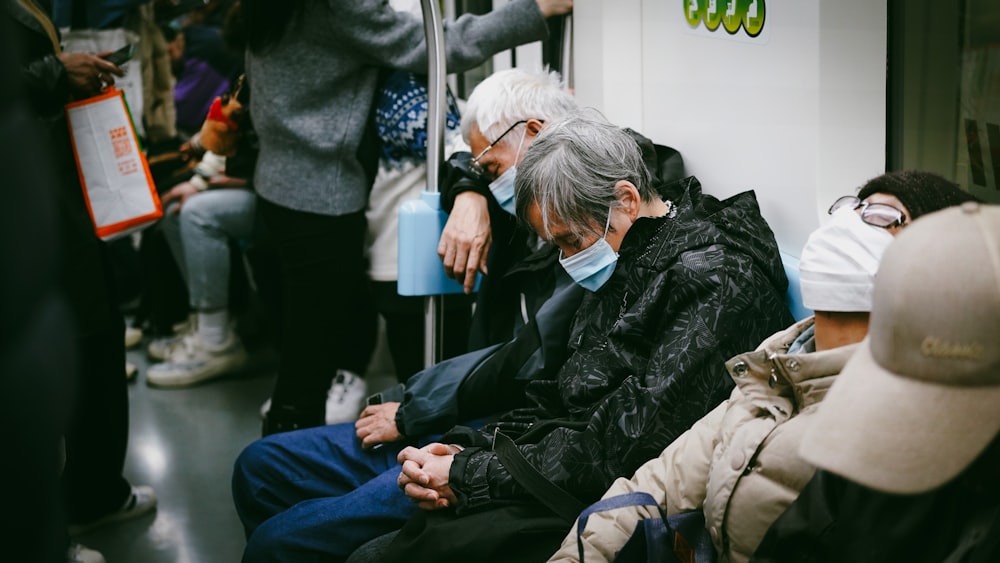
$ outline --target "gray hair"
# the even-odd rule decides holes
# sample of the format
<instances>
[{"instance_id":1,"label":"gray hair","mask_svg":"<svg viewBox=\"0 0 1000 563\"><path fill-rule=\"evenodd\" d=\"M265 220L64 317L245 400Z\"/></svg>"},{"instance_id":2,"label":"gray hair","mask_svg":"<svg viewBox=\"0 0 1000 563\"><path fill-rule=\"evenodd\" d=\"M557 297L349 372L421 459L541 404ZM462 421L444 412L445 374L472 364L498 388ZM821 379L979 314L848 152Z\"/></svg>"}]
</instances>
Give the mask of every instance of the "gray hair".
<instances>
[{"instance_id":1,"label":"gray hair","mask_svg":"<svg viewBox=\"0 0 1000 563\"><path fill-rule=\"evenodd\" d=\"M596 112L578 112L560 121L546 125L526 152L517 170L515 185L516 212L519 219L527 223L527 213L533 203L538 205L546 235L552 236L548 227L553 216L565 225L576 235L603 234L611 207L619 207L615 186L620 180L628 181L636 187L643 203L658 197L636 141L622 129L608 122Z\"/></svg>"},{"instance_id":2,"label":"gray hair","mask_svg":"<svg viewBox=\"0 0 1000 563\"><path fill-rule=\"evenodd\" d=\"M464 108L461 129L464 140L468 142L472 126L476 124L484 137L491 142L505 130L519 120L536 119L547 122L556 120L578 109L575 99L562 83L559 74L554 71L531 72L517 68L494 73L481 82L470 95ZM500 141L500 145L518 143L521 135L511 134Z\"/></svg>"}]
</instances>

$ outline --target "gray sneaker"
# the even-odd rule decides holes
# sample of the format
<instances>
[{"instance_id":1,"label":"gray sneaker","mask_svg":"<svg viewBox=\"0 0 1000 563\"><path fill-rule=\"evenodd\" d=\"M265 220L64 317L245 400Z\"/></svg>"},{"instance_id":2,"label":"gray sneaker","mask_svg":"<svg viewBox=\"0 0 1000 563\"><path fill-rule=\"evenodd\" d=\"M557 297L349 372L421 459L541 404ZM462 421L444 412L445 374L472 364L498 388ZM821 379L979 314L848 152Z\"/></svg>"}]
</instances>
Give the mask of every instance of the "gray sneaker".
<instances>
[{"instance_id":1,"label":"gray sneaker","mask_svg":"<svg viewBox=\"0 0 1000 563\"><path fill-rule=\"evenodd\" d=\"M147 346L147 355L152 359L160 361L164 361L173 353L176 348L182 346L184 337L195 332L197 325L197 315L191 314L187 321L173 325L174 335L157 338L153 339Z\"/></svg>"},{"instance_id":2,"label":"gray sneaker","mask_svg":"<svg viewBox=\"0 0 1000 563\"><path fill-rule=\"evenodd\" d=\"M181 344L172 348L169 355L164 362L150 366L146 373L147 384L156 387L185 387L223 376L240 370L245 366L247 359L246 351L236 334L230 331L226 342L218 347L210 346L202 341L197 334L189 334L183 338Z\"/></svg>"}]
</instances>

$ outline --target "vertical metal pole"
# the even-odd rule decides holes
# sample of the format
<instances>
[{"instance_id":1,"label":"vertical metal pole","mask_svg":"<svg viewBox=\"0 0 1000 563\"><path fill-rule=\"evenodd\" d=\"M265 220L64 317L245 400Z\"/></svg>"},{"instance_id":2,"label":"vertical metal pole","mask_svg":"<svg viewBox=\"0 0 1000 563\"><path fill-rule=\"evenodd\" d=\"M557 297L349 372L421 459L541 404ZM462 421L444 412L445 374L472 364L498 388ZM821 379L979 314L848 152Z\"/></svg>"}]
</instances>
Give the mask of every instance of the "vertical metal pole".
<instances>
[{"instance_id":1,"label":"vertical metal pole","mask_svg":"<svg viewBox=\"0 0 1000 563\"><path fill-rule=\"evenodd\" d=\"M438 0L421 0L428 53L428 87L427 192L438 192L439 167L443 158L445 117L444 108L446 70L443 27ZM443 324L442 313L443 295L425 297L425 338L424 357L425 367L429 367L437 362L439 354L441 325Z\"/></svg>"},{"instance_id":2,"label":"vertical metal pole","mask_svg":"<svg viewBox=\"0 0 1000 563\"><path fill-rule=\"evenodd\" d=\"M567 88L574 89L573 60L573 26L572 15L570 14L565 16L563 28L563 45L561 54L562 58L561 66L562 76Z\"/></svg>"}]
</instances>

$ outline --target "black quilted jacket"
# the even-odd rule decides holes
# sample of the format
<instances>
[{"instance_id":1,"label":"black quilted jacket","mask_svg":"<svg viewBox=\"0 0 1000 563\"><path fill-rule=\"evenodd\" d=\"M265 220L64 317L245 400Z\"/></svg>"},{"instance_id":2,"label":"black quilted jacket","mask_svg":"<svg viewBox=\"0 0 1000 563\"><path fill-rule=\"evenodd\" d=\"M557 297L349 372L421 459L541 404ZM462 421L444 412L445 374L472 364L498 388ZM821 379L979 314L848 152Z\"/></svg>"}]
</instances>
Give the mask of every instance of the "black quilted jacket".
<instances>
[{"instance_id":1,"label":"black quilted jacket","mask_svg":"<svg viewBox=\"0 0 1000 563\"><path fill-rule=\"evenodd\" d=\"M754 194L748 191L722 201L702 195L697 180L691 177L674 186L680 194L667 217L639 219L628 232L621 247L617 269L609 282L596 293L586 292L570 331L570 354L554 380L532 381L527 388L531 406L506 413L494 424L479 433L458 427L441 440L468 446L456 456L448 479L459 500L458 512L485 509L508 500L532 498L501 465L491 447L495 428L515 439L525 458L547 478L587 504L599 498L615 478L630 475L729 395L733 383L723 366L726 359L756 346L766 337L793 322L785 304L786 281L772 231L761 216Z\"/></svg>"}]
</instances>

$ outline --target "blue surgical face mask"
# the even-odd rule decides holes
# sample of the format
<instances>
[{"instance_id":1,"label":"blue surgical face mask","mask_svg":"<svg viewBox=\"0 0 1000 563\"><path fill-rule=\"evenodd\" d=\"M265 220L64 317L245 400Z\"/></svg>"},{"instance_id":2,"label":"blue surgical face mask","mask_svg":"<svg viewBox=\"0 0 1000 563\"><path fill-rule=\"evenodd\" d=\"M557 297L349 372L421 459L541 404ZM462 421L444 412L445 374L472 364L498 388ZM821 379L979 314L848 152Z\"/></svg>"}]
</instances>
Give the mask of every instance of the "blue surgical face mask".
<instances>
[{"instance_id":1,"label":"blue surgical face mask","mask_svg":"<svg viewBox=\"0 0 1000 563\"><path fill-rule=\"evenodd\" d=\"M515 196L516 165L511 166L495 180L489 184L489 188L502 209L512 215L516 215Z\"/></svg>"},{"instance_id":2,"label":"blue surgical face mask","mask_svg":"<svg viewBox=\"0 0 1000 563\"><path fill-rule=\"evenodd\" d=\"M516 164L526 136L526 129L522 134L514 159L515 163L509 167L506 171L489 184L489 188L502 209L512 215L516 215L515 196Z\"/></svg>"},{"instance_id":3,"label":"blue surgical face mask","mask_svg":"<svg viewBox=\"0 0 1000 563\"><path fill-rule=\"evenodd\" d=\"M611 277L615 271L618 255L606 240L607 233L609 228L611 212L609 208L608 220L603 237L592 244L587 248L568 257L560 257L559 262L574 281L580 286L593 292L599 290Z\"/></svg>"}]
</instances>

